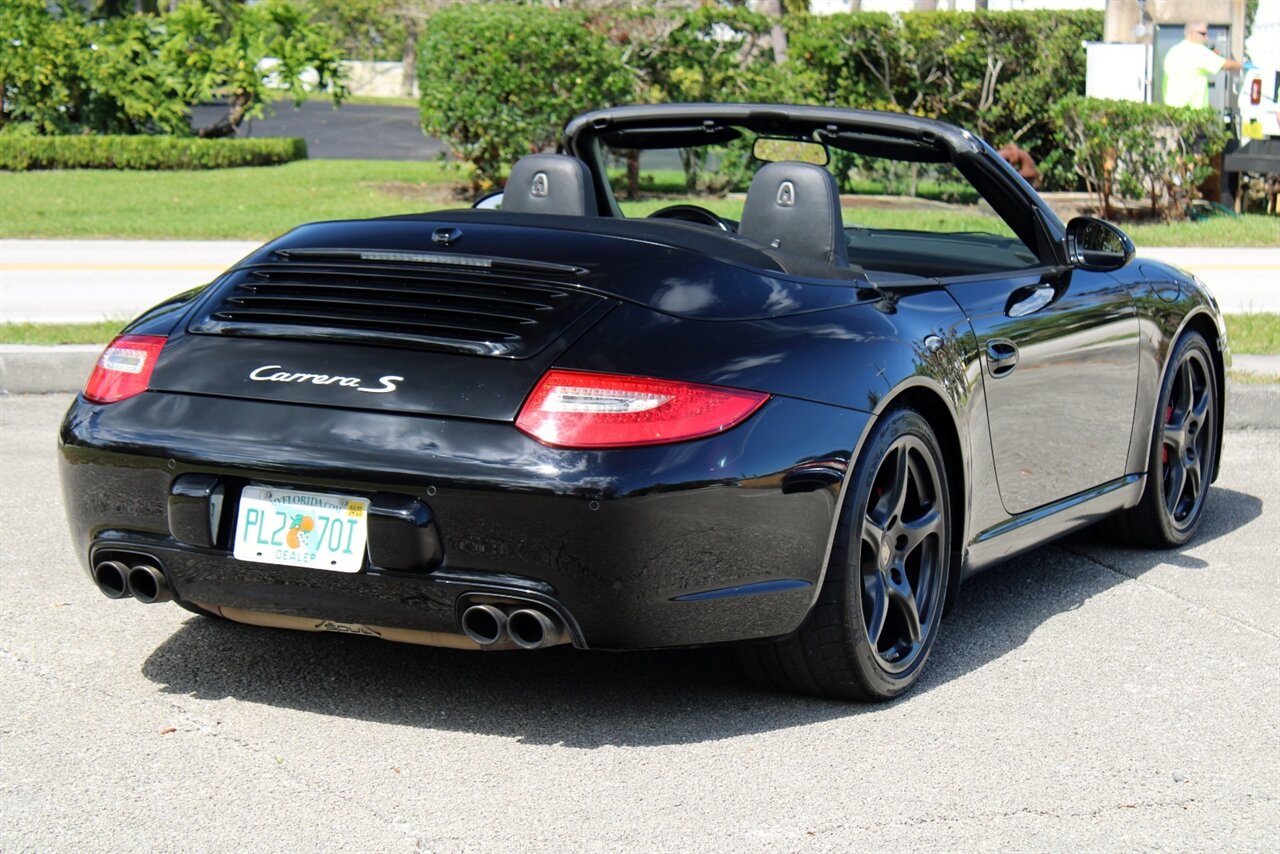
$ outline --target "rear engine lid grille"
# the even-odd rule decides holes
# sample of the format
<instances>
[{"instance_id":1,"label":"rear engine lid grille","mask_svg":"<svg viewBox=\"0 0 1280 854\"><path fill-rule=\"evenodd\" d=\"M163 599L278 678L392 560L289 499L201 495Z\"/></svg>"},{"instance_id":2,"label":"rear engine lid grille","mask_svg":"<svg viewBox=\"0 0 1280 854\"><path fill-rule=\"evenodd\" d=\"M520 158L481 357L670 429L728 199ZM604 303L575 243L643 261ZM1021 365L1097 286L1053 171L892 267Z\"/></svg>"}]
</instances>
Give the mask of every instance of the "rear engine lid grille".
<instances>
[{"instance_id":1,"label":"rear engine lid grille","mask_svg":"<svg viewBox=\"0 0 1280 854\"><path fill-rule=\"evenodd\" d=\"M249 265L233 272L212 308L191 323L189 332L260 338L335 339L520 359L537 353L602 299L577 289L575 280L585 271L565 265L486 257L332 249L277 250L268 262Z\"/></svg>"}]
</instances>

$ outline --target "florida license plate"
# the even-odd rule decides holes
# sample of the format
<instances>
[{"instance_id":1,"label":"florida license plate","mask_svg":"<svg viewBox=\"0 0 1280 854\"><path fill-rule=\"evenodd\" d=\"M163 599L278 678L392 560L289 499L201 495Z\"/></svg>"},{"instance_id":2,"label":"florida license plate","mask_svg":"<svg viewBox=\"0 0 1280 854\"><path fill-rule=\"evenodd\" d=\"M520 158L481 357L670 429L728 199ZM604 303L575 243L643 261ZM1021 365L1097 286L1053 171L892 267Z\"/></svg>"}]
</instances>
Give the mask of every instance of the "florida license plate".
<instances>
[{"instance_id":1,"label":"florida license plate","mask_svg":"<svg viewBox=\"0 0 1280 854\"><path fill-rule=\"evenodd\" d=\"M368 500L363 498L246 485L242 492L235 531L233 554L236 559L253 562L306 567L341 572L357 572L362 568L367 542Z\"/></svg>"}]
</instances>

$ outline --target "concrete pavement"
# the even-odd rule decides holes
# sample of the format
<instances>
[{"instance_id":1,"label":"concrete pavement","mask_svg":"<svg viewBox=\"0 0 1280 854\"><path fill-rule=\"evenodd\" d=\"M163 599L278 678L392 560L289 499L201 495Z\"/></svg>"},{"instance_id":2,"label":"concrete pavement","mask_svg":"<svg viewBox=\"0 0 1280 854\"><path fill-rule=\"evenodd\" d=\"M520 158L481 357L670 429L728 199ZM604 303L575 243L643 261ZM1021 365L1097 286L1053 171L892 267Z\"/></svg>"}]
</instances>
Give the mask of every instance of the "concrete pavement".
<instances>
[{"instance_id":1,"label":"concrete pavement","mask_svg":"<svg viewBox=\"0 0 1280 854\"><path fill-rule=\"evenodd\" d=\"M1184 548L1157 553L1123 548L1085 531L966 582L917 690L891 705L863 706L760 691L738 676L730 656L716 648L612 655L571 650L482 654L390 644L371 639L254 628L198 617L173 606L108 601L93 588L72 550L56 485L54 435L69 397L0 397L0 483L9 505L0 517L0 730L0 851L25 851L548 851L828 852L833 851L1273 851L1280 815L1280 627L1274 552L1280 533L1280 432L1238 430L1227 435L1222 477L1211 491L1201 536Z\"/></svg>"}]
</instances>

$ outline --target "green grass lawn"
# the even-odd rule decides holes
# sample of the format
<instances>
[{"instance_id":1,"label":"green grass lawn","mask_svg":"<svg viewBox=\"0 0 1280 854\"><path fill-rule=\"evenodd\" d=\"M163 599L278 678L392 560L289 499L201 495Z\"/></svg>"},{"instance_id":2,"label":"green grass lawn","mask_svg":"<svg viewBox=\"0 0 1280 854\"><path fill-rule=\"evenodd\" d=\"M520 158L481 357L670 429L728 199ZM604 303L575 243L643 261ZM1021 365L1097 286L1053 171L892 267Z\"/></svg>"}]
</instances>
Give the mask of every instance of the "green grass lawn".
<instances>
[{"instance_id":1,"label":"green grass lawn","mask_svg":"<svg viewBox=\"0 0 1280 854\"><path fill-rule=\"evenodd\" d=\"M130 172L106 170L73 170L18 173L0 172L0 237L55 238L268 239L302 222L338 218L357 218L464 206L468 200L455 192L468 182L462 166L438 162L312 160L271 167L179 172ZM1219 217L1200 223L1131 226L1128 231L1139 246L1280 246L1280 217L1253 215L1238 219ZM858 206L844 209L846 222L878 227L956 231L971 230L1010 233L1000 220L968 207L909 210ZM681 200L672 197L624 203L628 215L641 216ZM700 201L720 214L737 219L741 210L741 197ZM673 171L646 176L656 189L676 189L679 183Z\"/></svg>"},{"instance_id":2,"label":"green grass lawn","mask_svg":"<svg viewBox=\"0 0 1280 854\"><path fill-rule=\"evenodd\" d=\"M1249 354L1274 355L1280 354L1280 314L1264 313L1226 315L1229 346L1234 353Z\"/></svg>"},{"instance_id":3,"label":"green grass lawn","mask_svg":"<svg viewBox=\"0 0 1280 854\"><path fill-rule=\"evenodd\" d=\"M1236 218L1220 216L1197 222L1188 221L1169 224L1122 226L1139 248L1151 246L1172 247L1280 247L1280 216L1250 214Z\"/></svg>"},{"instance_id":4,"label":"green grass lawn","mask_svg":"<svg viewBox=\"0 0 1280 854\"><path fill-rule=\"evenodd\" d=\"M116 335L127 321L121 320L107 320L94 323L66 324L0 323L0 344L31 345L97 344L104 345Z\"/></svg>"},{"instance_id":5,"label":"green grass lawn","mask_svg":"<svg viewBox=\"0 0 1280 854\"><path fill-rule=\"evenodd\" d=\"M467 199L454 199L451 188L466 181L459 166L438 162L308 160L278 166L218 170L133 172L108 170L41 171L18 173L0 172L0 237L206 239L268 239L306 221L406 213L467 204Z\"/></svg>"}]
</instances>

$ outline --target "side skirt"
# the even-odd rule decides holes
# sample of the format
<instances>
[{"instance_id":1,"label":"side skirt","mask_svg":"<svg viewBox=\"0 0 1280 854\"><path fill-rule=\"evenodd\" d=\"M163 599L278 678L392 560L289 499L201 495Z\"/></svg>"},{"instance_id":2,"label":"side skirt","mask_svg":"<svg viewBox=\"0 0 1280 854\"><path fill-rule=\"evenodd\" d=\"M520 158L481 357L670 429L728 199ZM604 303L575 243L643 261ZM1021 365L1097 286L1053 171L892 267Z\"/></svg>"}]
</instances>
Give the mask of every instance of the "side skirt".
<instances>
[{"instance_id":1,"label":"side skirt","mask_svg":"<svg viewBox=\"0 0 1280 854\"><path fill-rule=\"evenodd\" d=\"M963 564L962 576L967 576L1021 553L1040 547L1055 539L1090 525L1113 513L1136 504L1141 499L1146 474L1130 474L1069 497L1015 516L979 532L968 545Z\"/></svg>"}]
</instances>

